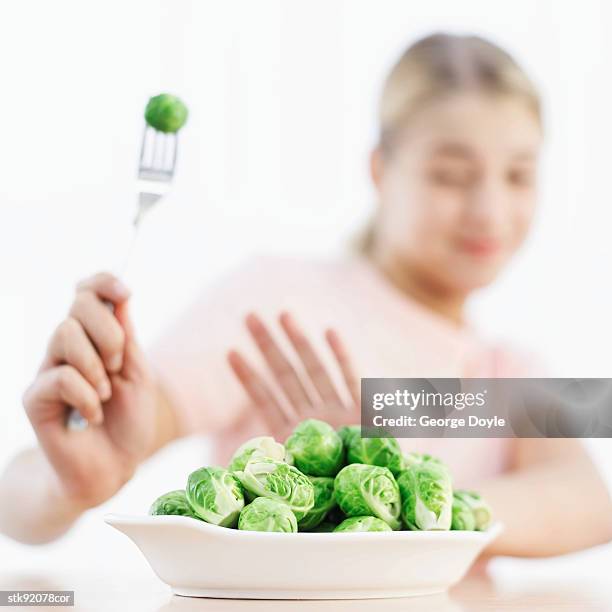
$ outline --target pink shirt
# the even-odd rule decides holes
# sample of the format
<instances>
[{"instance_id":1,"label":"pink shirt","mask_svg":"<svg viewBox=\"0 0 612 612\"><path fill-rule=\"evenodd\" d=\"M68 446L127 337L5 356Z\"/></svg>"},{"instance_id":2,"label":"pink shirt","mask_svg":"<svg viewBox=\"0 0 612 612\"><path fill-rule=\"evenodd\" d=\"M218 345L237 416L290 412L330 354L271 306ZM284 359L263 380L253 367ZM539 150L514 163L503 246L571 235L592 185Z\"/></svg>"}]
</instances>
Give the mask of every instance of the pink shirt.
<instances>
[{"instance_id":1,"label":"pink shirt","mask_svg":"<svg viewBox=\"0 0 612 612\"><path fill-rule=\"evenodd\" d=\"M245 393L231 371L226 359L228 349L239 349L265 374L266 368L244 326L244 316L254 310L268 323L280 344L293 354L275 322L282 309L290 311L312 341L320 356L340 383L332 357L323 340L324 330L331 327L337 330L349 350L357 375L365 377L517 377L534 375L527 360L508 350L487 345L469 328L461 328L417 303L394 287L367 260L357 255L333 260L305 260L294 258L255 258L217 284L206 289L184 315L173 324L152 348L153 363L177 409L182 434L204 432L212 435L216 463L225 464L236 447L250 437L266 433L265 425L254 415ZM404 449L436 454L451 465L456 485L464 486L506 470L512 449L512 439L400 439Z\"/></svg>"}]
</instances>

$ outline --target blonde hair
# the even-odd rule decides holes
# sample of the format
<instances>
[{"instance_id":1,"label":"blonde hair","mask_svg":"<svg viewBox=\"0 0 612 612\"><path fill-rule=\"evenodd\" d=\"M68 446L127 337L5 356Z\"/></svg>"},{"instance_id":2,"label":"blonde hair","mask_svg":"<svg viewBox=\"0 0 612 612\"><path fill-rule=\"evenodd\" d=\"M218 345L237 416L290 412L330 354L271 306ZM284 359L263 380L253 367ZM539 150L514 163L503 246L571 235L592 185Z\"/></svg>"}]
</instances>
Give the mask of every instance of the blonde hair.
<instances>
[{"instance_id":1,"label":"blonde hair","mask_svg":"<svg viewBox=\"0 0 612 612\"><path fill-rule=\"evenodd\" d=\"M533 83L511 55L493 43L479 36L436 33L419 40L409 46L392 68L384 83L378 107L379 135L379 148L384 155L390 155L402 131L417 111L428 103L454 93L470 90L476 90L496 95L509 95L523 100L533 112L541 125L542 117L540 97ZM372 220L355 245L361 252L368 253L373 245L375 220Z\"/></svg>"}]
</instances>

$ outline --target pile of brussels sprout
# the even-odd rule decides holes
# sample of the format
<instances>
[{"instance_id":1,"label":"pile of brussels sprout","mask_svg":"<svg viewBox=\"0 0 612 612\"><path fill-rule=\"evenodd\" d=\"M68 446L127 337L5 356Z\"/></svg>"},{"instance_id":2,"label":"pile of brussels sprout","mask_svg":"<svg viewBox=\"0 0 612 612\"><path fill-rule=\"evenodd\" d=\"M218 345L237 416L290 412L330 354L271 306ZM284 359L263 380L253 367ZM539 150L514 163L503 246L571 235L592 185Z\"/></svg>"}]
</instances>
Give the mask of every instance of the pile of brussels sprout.
<instances>
[{"instance_id":1,"label":"pile of brussels sprout","mask_svg":"<svg viewBox=\"0 0 612 612\"><path fill-rule=\"evenodd\" d=\"M360 426L344 426L337 431L324 421L309 419L299 424L283 445L268 436L250 439L236 451L228 467L203 467L189 474L185 490L171 491L155 500L150 509L151 515L183 515L215 525L243 530L275 532L366 532L400 530L485 530L491 524L491 509L481 496L471 491L453 490L451 474L444 463L430 455L414 453L403 454L395 437L361 438Z\"/></svg>"}]
</instances>

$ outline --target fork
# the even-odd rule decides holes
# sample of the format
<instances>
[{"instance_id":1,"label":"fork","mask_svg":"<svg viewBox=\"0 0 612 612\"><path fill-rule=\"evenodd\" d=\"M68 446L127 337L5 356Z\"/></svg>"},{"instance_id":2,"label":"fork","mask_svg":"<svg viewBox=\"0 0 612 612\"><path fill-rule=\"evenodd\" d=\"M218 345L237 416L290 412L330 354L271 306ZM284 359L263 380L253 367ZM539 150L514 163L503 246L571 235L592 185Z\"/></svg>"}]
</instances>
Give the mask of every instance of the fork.
<instances>
[{"instance_id":1,"label":"fork","mask_svg":"<svg viewBox=\"0 0 612 612\"><path fill-rule=\"evenodd\" d=\"M178 133L165 133L157 130L145 124L141 145L137 179L138 194L137 211L133 221L133 230L131 240L120 269L119 278L124 277L128 267L142 220L148 211L168 193L175 172L178 149ZM71 430L85 430L88 426L88 421L75 409L71 407L67 420L67 428ZM108 307L113 311L113 304L107 303Z\"/></svg>"}]
</instances>

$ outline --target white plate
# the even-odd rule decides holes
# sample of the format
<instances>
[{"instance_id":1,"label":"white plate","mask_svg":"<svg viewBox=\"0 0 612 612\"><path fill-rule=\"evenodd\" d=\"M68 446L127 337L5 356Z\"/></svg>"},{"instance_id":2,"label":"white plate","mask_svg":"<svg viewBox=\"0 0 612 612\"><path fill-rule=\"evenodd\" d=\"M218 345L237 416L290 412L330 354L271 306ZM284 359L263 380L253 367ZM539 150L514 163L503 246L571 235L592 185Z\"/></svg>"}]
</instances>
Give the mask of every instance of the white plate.
<instances>
[{"instance_id":1,"label":"white plate","mask_svg":"<svg viewBox=\"0 0 612 612\"><path fill-rule=\"evenodd\" d=\"M126 516L110 514L105 516L105 521L131 538L140 549L159 578L170 586L176 595L223 598L279 599L358 599L415 596L443 592L462 578L478 555L502 530L501 524L495 524L485 532L451 531L408 531L357 533L304 533L288 534L242 531L219 527L183 516Z\"/></svg>"}]
</instances>

